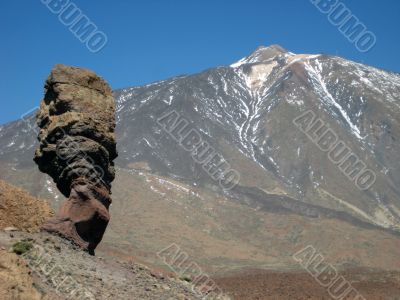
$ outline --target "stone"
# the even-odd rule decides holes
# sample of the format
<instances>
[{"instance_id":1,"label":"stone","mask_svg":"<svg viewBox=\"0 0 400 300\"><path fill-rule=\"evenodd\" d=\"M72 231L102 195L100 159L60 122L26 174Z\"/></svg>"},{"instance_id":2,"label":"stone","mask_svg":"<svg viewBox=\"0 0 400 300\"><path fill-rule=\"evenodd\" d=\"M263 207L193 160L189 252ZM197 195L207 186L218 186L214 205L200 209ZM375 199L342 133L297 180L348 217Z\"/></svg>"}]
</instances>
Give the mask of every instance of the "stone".
<instances>
[{"instance_id":1,"label":"stone","mask_svg":"<svg viewBox=\"0 0 400 300\"><path fill-rule=\"evenodd\" d=\"M45 94L36 117L40 130L38 135L39 147L36 151L34 160L41 171L51 176L62 194L67 198L56 217L48 221L41 229L57 234L72 241L82 248L93 254L95 249L102 239L110 219L109 208L111 201L111 184L115 177L114 160L117 156L115 133L115 103L110 86L92 71L63 65L56 65L51 72L45 83Z\"/></svg>"},{"instance_id":2,"label":"stone","mask_svg":"<svg viewBox=\"0 0 400 300\"><path fill-rule=\"evenodd\" d=\"M19 231L19 229L15 227L7 227L3 229L5 232L10 232Z\"/></svg>"}]
</instances>

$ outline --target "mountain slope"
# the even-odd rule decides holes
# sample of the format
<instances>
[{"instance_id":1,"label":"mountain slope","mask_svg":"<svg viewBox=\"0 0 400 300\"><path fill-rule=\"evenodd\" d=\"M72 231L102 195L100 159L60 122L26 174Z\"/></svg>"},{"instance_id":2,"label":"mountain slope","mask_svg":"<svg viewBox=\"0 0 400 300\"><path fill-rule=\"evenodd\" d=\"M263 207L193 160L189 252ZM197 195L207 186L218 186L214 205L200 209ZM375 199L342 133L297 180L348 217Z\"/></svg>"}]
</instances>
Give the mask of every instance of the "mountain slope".
<instances>
[{"instance_id":1,"label":"mountain slope","mask_svg":"<svg viewBox=\"0 0 400 300\"><path fill-rule=\"evenodd\" d=\"M189 153L181 148L160 127L155 120L166 112L174 110L191 122L194 128L202 133L202 138L215 148L241 175L240 185L257 187L265 190L278 189L297 200L347 212L359 218L384 227L399 227L398 149L400 82L400 76L338 58L321 55L294 55L277 46L267 48L261 47L248 57L229 67L221 67L209 70L197 75L176 78L144 87L127 89L116 92L120 124L120 165L125 166L135 162L146 161L152 170L176 176L194 182L210 182L210 178L191 158ZM327 154L316 147L293 123L294 119L309 109L335 132L338 137L376 176L376 180L370 189L361 190L329 160ZM253 173L257 173L258 180L254 181ZM355 161L348 162L356 168Z\"/></svg>"}]
</instances>

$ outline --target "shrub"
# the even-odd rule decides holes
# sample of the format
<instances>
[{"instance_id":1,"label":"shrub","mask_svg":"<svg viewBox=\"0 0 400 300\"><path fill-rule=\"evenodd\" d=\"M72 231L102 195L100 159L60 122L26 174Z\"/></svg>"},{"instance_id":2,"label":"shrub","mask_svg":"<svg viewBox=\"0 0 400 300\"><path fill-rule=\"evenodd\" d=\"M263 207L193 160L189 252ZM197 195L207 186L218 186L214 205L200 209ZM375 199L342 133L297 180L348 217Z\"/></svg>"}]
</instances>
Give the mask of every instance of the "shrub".
<instances>
[{"instance_id":1,"label":"shrub","mask_svg":"<svg viewBox=\"0 0 400 300\"><path fill-rule=\"evenodd\" d=\"M33 247L32 243L25 241L21 241L16 243L12 246L12 251L18 255L21 255L27 252L33 248Z\"/></svg>"}]
</instances>

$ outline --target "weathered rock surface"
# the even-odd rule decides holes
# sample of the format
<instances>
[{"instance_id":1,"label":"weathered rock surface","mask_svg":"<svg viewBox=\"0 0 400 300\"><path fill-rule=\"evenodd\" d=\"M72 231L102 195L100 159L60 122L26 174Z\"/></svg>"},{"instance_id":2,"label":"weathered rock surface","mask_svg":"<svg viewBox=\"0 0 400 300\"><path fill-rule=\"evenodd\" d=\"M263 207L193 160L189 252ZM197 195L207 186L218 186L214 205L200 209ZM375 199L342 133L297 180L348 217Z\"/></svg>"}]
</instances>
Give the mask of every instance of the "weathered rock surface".
<instances>
[{"instance_id":1,"label":"weathered rock surface","mask_svg":"<svg viewBox=\"0 0 400 300\"><path fill-rule=\"evenodd\" d=\"M63 65L56 65L49 76L45 84L45 95L37 115L37 122L40 128L38 137L40 145L35 154L35 161L41 171L50 175L63 195L69 198L62 206L58 215L43 226L44 230L56 233L72 240L83 248L92 252L101 240L110 219L108 210L111 200L111 183L115 176L115 171L113 161L117 156L115 134L115 104L110 87L104 80L91 71Z\"/></svg>"}]
</instances>

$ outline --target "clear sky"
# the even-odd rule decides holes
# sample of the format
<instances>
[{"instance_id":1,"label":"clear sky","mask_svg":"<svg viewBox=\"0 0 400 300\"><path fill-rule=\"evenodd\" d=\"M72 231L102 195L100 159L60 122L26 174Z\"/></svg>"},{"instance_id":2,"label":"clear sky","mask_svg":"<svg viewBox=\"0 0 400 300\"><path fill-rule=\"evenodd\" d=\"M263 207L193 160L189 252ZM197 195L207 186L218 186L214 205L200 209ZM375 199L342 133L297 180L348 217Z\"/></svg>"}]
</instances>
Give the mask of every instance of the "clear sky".
<instances>
[{"instance_id":1,"label":"clear sky","mask_svg":"<svg viewBox=\"0 0 400 300\"><path fill-rule=\"evenodd\" d=\"M0 1L0 21L1 39L0 54L1 124L18 118L25 112L38 105L43 95L43 83L54 64L61 63L92 69L107 80L114 89L144 84L178 75L196 73L211 67L230 64L247 55L260 45L278 44L295 53L328 53L385 69L400 72L400 0L342 0L377 38L376 46L366 53L359 52L328 20L309 0L114 0L77 0L73 1L85 15L89 17L108 37L108 44L98 53L91 53L58 19L40 0Z\"/></svg>"}]
</instances>

